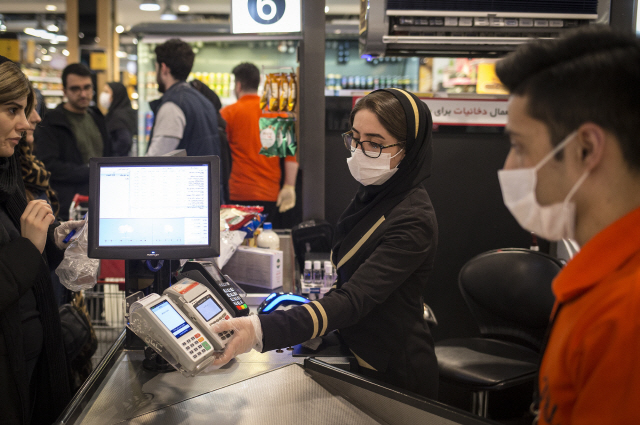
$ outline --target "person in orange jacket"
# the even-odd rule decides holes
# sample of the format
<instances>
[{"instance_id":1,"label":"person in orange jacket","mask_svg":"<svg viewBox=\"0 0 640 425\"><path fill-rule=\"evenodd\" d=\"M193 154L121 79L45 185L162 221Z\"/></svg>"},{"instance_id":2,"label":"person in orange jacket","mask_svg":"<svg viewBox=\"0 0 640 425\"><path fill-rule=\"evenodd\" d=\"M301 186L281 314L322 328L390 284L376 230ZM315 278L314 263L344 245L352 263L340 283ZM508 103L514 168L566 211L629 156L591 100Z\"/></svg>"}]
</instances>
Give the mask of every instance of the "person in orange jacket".
<instances>
[{"instance_id":1,"label":"person in orange jacket","mask_svg":"<svg viewBox=\"0 0 640 425\"><path fill-rule=\"evenodd\" d=\"M534 41L521 47L496 65L497 75L510 92L507 129L511 142L511 148L499 176L505 204L523 227L549 240L575 239L582 248L557 276L552 285L556 300L538 379L539 424L640 424L640 411L637 407L640 390L640 118L640 42L632 35L617 33L607 27L590 26L570 32L559 39Z\"/></svg>"}]
</instances>

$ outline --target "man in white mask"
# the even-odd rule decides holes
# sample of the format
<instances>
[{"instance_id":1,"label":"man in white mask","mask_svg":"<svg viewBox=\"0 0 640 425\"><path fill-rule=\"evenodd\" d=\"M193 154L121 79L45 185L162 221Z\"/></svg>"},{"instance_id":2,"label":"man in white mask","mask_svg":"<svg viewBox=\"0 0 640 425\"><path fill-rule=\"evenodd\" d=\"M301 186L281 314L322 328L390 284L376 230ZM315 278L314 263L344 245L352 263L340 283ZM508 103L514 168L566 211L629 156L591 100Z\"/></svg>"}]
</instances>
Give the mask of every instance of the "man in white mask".
<instances>
[{"instance_id":1,"label":"man in white mask","mask_svg":"<svg viewBox=\"0 0 640 425\"><path fill-rule=\"evenodd\" d=\"M640 66L640 42L632 36L617 34L606 28L593 26L556 40L534 42L521 47L497 65L496 73L511 92L507 129L511 142L511 149L499 176L505 204L523 227L551 240L573 237L583 247L553 281L556 304L551 320L552 325L541 365L538 386L539 424L640 424L640 411L635 407L640 395L640 254Z\"/></svg>"}]
</instances>

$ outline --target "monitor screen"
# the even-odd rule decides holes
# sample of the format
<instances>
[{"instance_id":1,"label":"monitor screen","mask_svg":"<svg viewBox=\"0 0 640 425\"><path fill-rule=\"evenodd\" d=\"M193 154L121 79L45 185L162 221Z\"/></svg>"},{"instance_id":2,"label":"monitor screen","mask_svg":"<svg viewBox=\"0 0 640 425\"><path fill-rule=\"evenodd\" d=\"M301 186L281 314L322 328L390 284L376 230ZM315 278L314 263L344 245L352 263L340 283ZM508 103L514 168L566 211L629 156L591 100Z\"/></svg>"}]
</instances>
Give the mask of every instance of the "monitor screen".
<instances>
[{"instance_id":1,"label":"monitor screen","mask_svg":"<svg viewBox=\"0 0 640 425\"><path fill-rule=\"evenodd\" d=\"M173 335L177 338L192 330L191 326L187 323L184 319L174 308L169 302L165 300L150 308L151 310L166 327L170 330Z\"/></svg>"},{"instance_id":2,"label":"monitor screen","mask_svg":"<svg viewBox=\"0 0 640 425\"><path fill-rule=\"evenodd\" d=\"M207 295L194 306L197 310L207 322L213 318L222 311L221 307L216 303L210 295Z\"/></svg>"},{"instance_id":3,"label":"monitor screen","mask_svg":"<svg viewBox=\"0 0 640 425\"><path fill-rule=\"evenodd\" d=\"M95 158L91 160L91 195L89 199L89 256L95 258L140 259L178 259L200 257L211 257L219 255L219 166L217 157L147 157L141 158Z\"/></svg>"}]
</instances>

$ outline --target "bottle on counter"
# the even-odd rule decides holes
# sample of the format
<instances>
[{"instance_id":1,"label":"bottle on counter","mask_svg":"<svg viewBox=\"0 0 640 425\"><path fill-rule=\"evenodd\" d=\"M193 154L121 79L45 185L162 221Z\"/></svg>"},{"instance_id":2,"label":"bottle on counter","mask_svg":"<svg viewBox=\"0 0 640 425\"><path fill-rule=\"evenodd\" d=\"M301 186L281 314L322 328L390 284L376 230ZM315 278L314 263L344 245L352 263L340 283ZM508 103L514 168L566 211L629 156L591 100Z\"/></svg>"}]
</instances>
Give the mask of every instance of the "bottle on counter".
<instances>
[{"instance_id":1,"label":"bottle on counter","mask_svg":"<svg viewBox=\"0 0 640 425\"><path fill-rule=\"evenodd\" d=\"M334 274L333 267L330 261L325 261L324 264L324 287L331 287L333 284L335 280L335 276Z\"/></svg>"},{"instance_id":2,"label":"bottle on counter","mask_svg":"<svg viewBox=\"0 0 640 425\"><path fill-rule=\"evenodd\" d=\"M312 269L312 263L310 260L306 260L304 263L303 280L302 284L306 285L310 284L313 282Z\"/></svg>"},{"instance_id":3,"label":"bottle on counter","mask_svg":"<svg viewBox=\"0 0 640 425\"><path fill-rule=\"evenodd\" d=\"M277 234L272 230L272 223L266 221L263 226L263 231L258 235L257 240L257 246L260 248L265 248L270 249L279 250L279 238Z\"/></svg>"},{"instance_id":4,"label":"bottle on counter","mask_svg":"<svg viewBox=\"0 0 640 425\"><path fill-rule=\"evenodd\" d=\"M321 261L317 260L313 262L313 282L316 286L321 287L323 286L323 273L321 263Z\"/></svg>"}]
</instances>

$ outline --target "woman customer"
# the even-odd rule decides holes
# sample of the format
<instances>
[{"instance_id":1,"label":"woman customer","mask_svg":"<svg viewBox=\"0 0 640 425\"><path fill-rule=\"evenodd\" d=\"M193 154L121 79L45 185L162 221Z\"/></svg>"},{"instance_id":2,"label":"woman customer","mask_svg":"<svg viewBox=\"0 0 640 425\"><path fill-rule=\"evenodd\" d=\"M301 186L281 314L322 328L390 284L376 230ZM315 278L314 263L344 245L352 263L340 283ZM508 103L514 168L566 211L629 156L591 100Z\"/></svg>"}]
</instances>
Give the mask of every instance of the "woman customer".
<instances>
[{"instance_id":1,"label":"woman customer","mask_svg":"<svg viewBox=\"0 0 640 425\"><path fill-rule=\"evenodd\" d=\"M133 142L133 136L137 134L137 114L133 109L125 86L117 81L105 84L98 100L101 106L108 111L105 117L106 126L112 144L113 156L129 156Z\"/></svg>"},{"instance_id":2,"label":"woman customer","mask_svg":"<svg viewBox=\"0 0 640 425\"><path fill-rule=\"evenodd\" d=\"M33 108L34 100L33 89L18 65L0 55L0 321L0 423L15 424L52 424L70 399L70 392L58 310L53 293L48 264L49 253L65 248L62 240L68 232L83 222L69 222L56 227L52 209L46 201L36 200L27 203L20 167L20 151L16 148L24 132L30 128L27 118Z\"/></svg>"},{"instance_id":3,"label":"woman customer","mask_svg":"<svg viewBox=\"0 0 640 425\"><path fill-rule=\"evenodd\" d=\"M335 287L320 300L285 311L276 311L270 314L229 320L216 326L213 332L234 329L235 334L214 364L222 366L238 354L254 349L264 351L290 346L324 335L335 328L357 360L362 374L431 398L436 398L438 390L438 371L433 342L428 326L423 317L422 293L432 270L437 241L437 223L431 201L422 183L430 176L432 156L432 118L427 106L414 95L399 89L376 90L355 104L350 118L352 129L343 135L345 146L353 153L347 162L352 175L361 184L352 201L339 219L331 258L339 273Z\"/></svg>"}]
</instances>

